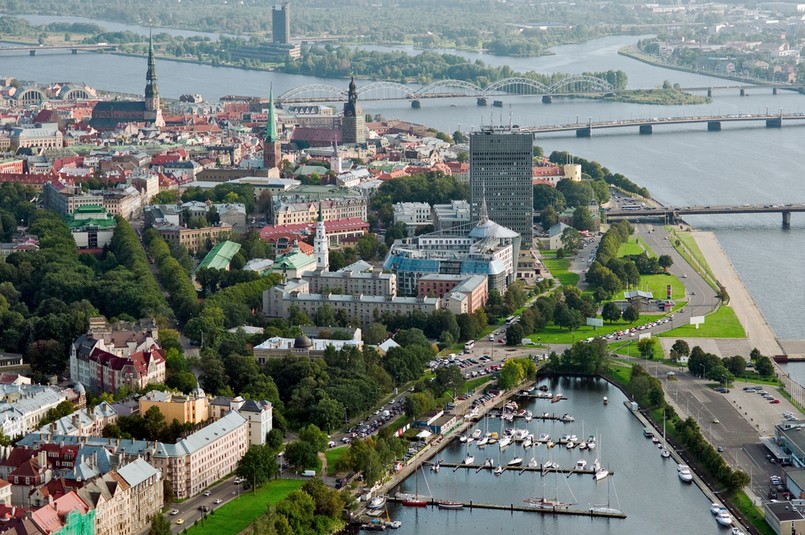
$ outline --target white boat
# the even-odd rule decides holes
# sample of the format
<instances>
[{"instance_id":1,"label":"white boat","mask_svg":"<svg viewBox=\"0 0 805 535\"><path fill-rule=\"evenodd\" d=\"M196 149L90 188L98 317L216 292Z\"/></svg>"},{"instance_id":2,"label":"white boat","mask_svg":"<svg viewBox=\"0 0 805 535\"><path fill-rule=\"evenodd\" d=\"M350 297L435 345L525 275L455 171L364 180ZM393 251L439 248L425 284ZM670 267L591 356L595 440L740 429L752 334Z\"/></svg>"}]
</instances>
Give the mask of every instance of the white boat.
<instances>
[{"instance_id":1,"label":"white boat","mask_svg":"<svg viewBox=\"0 0 805 535\"><path fill-rule=\"evenodd\" d=\"M399 529L402 525L401 521L397 520L387 520L385 523L386 527L393 529Z\"/></svg>"},{"instance_id":2,"label":"white boat","mask_svg":"<svg viewBox=\"0 0 805 535\"><path fill-rule=\"evenodd\" d=\"M736 527L733 527L730 533L732 534L730 535L747 535L743 531Z\"/></svg>"},{"instance_id":3,"label":"white boat","mask_svg":"<svg viewBox=\"0 0 805 535\"><path fill-rule=\"evenodd\" d=\"M381 495L373 498L371 500L367 507L370 509L381 509L386 503L386 496Z\"/></svg>"},{"instance_id":4,"label":"white boat","mask_svg":"<svg viewBox=\"0 0 805 535\"><path fill-rule=\"evenodd\" d=\"M533 446L533 439L532 435L529 434L524 440L522 445L525 449L529 448Z\"/></svg>"},{"instance_id":5,"label":"white boat","mask_svg":"<svg viewBox=\"0 0 805 535\"><path fill-rule=\"evenodd\" d=\"M438 473L440 470L440 463L438 462L431 465L431 471Z\"/></svg>"},{"instance_id":6,"label":"white boat","mask_svg":"<svg viewBox=\"0 0 805 535\"><path fill-rule=\"evenodd\" d=\"M587 444L587 448L591 450L595 449L596 445L596 441L595 437L593 435L589 436L586 442Z\"/></svg>"},{"instance_id":7,"label":"white boat","mask_svg":"<svg viewBox=\"0 0 805 535\"><path fill-rule=\"evenodd\" d=\"M480 438L482 433L481 429L479 428L478 428L474 430L471 436L472 436L472 438L476 440Z\"/></svg>"},{"instance_id":8,"label":"white boat","mask_svg":"<svg viewBox=\"0 0 805 535\"><path fill-rule=\"evenodd\" d=\"M549 434L545 433L540 433L537 440L539 442L544 443L548 442L551 438Z\"/></svg>"},{"instance_id":9,"label":"white boat","mask_svg":"<svg viewBox=\"0 0 805 535\"><path fill-rule=\"evenodd\" d=\"M477 443L477 447L481 448L485 447L488 443L489 439L488 437L482 437Z\"/></svg>"},{"instance_id":10,"label":"white boat","mask_svg":"<svg viewBox=\"0 0 805 535\"><path fill-rule=\"evenodd\" d=\"M688 483L692 482L693 476L688 466L686 465L678 465L678 476L681 481Z\"/></svg>"},{"instance_id":11,"label":"white boat","mask_svg":"<svg viewBox=\"0 0 805 535\"><path fill-rule=\"evenodd\" d=\"M569 439L569 441L571 441L575 443L578 443L579 441L577 435L573 434L570 434Z\"/></svg>"},{"instance_id":12,"label":"white boat","mask_svg":"<svg viewBox=\"0 0 805 535\"><path fill-rule=\"evenodd\" d=\"M576 462L575 469L578 470L583 470L585 469L587 465L587 461L583 459L580 460Z\"/></svg>"},{"instance_id":13,"label":"white boat","mask_svg":"<svg viewBox=\"0 0 805 535\"><path fill-rule=\"evenodd\" d=\"M497 466L499 467L495 468L494 473L497 477L503 473L504 469L502 466Z\"/></svg>"},{"instance_id":14,"label":"white boat","mask_svg":"<svg viewBox=\"0 0 805 535\"><path fill-rule=\"evenodd\" d=\"M466 443L467 441L467 436L463 435L459 438L459 439L461 443Z\"/></svg>"},{"instance_id":15,"label":"white boat","mask_svg":"<svg viewBox=\"0 0 805 535\"><path fill-rule=\"evenodd\" d=\"M599 467L595 472L594 476L593 476L596 481L599 481L605 479L609 474L609 470L603 467Z\"/></svg>"},{"instance_id":16,"label":"white boat","mask_svg":"<svg viewBox=\"0 0 805 535\"><path fill-rule=\"evenodd\" d=\"M725 526L731 526L733 522L731 515L727 511L722 511L716 516L716 520L720 525Z\"/></svg>"},{"instance_id":17,"label":"white boat","mask_svg":"<svg viewBox=\"0 0 805 535\"><path fill-rule=\"evenodd\" d=\"M523 501L533 507L545 509L568 508L573 504L560 502L557 500L553 500L545 498L533 499L535 498L530 498Z\"/></svg>"},{"instance_id":18,"label":"white boat","mask_svg":"<svg viewBox=\"0 0 805 535\"><path fill-rule=\"evenodd\" d=\"M726 509L721 504L717 503L713 502L715 503L711 503L710 512L714 515L718 515L722 510Z\"/></svg>"},{"instance_id":19,"label":"white boat","mask_svg":"<svg viewBox=\"0 0 805 535\"><path fill-rule=\"evenodd\" d=\"M568 440L566 443L566 448L569 449L573 449L577 446L576 445L572 440Z\"/></svg>"},{"instance_id":20,"label":"white boat","mask_svg":"<svg viewBox=\"0 0 805 535\"><path fill-rule=\"evenodd\" d=\"M507 464L507 466L518 466L522 465L523 461L523 457L515 457L514 459L510 460Z\"/></svg>"},{"instance_id":21,"label":"white boat","mask_svg":"<svg viewBox=\"0 0 805 535\"><path fill-rule=\"evenodd\" d=\"M500 439L498 443L501 450L505 449L507 447L511 444L512 440L510 436L505 436Z\"/></svg>"},{"instance_id":22,"label":"white boat","mask_svg":"<svg viewBox=\"0 0 805 535\"><path fill-rule=\"evenodd\" d=\"M469 455L464 459L463 464L466 465L471 465L473 464L475 460L474 456L470 455Z\"/></svg>"},{"instance_id":23,"label":"white boat","mask_svg":"<svg viewBox=\"0 0 805 535\"><path fill-rule=\"evenodd\" d=\"M603 398L603 403L604 405L608 405L608 399L605 395Z\"/></svg>"},{"instance_id":24,"label":"white boat","mask_svg":"<svg viewBox=\"0 0 805 535\"><path fill-rule=\"evenodd\" d=\"M525 420L528 422L532 421L533 417L533 413L531 411L527 411L525 416Z\"/></svg>"},{"instance_id":25,"label":"white boat","mask_svg":"<svg viewBox=\"0 0 805 535\"><path fill-rule=\"evenodd\" d=\"M525 438L529 435L528 430L524 429L518 429L513 432L512 439L516 442L521 442L525 440Z\"/></svg>"},{"instance_id":26,"label":"white boat","mask_svg":"<svg viewBox=\"0 0 805 535\"><path fill-rule=\"evenodd\" d=\"M586 450L588 446L586 441L582 441L578 443L578 448L581 450Z\"/></svg>"},{"instance_id":27,"label":"white boat","mask_svg":"<svg viewBox=\"0 0 805 535\"><path fill-rule=\"evenodd\" d=\"M670 451L668 449L664 448L663 449L660 456L663 458L669 458L671 455Z\"/></svg>"},{"instance_id":28,"label":"white boat","mask_svg":"<svg viewBox=\"0 0 805 535\"><path fill-rule=\"evenodd\" d=\"M550 460L543 463L542 468L544 470L554 470L559 469L559 464L553 461L550 461Z\"/></svg>"},{"instance_id":29,"label":"white boat","mask_svg":"<svg viewBox=\"0 0 805 535\"><path fill-rule=\"evenodd\" d=\"M485 461L483 466L486 468L495 466L494 465L494 460L491 458L487 458Z\"/></svg>"},{"instance_id":30,"label":"white boat","mask_svg":"<svg viewBox=\"0 0 805 535\"><path fill-rule=\"evenodd\" d=\"M575 421L575 419L572 415L568 414L563 414L560 418L561 421L564 422L571 422Z\"/></svg>"},{"instance_id":31,"label":"white boat","mask_svg":"<svg viewBox=\"0 0 805 535\"><path fill-rule=\"evenodd\" d=\"M536 468L539 467L539 464L536 458L532 457L529 461L528 463L528 467L532 468Z\"/></svg>"},{"instance_id":32,"label":"white boat","mask_svg":"<svg viewBox=\"0 0 805 535\"><path fill-rule=\"evenodd\" d=\"M467 437L466 442L468 445L476 440L474 438L470 436L471 437Z\"/></svg>"}]
</instances>

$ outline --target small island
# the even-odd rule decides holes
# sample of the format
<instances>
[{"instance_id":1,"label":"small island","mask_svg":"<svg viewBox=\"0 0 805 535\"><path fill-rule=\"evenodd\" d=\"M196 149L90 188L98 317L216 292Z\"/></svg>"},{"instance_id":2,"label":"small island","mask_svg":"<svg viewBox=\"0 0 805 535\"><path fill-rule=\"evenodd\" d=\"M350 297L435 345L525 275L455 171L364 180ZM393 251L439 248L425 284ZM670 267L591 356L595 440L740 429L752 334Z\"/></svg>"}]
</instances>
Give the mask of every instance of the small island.
<instances>
[{"instance_id":1,"label":"small island","mask_svg":"<svg viewBox=\"0 0 805 535\"><path fill-rule=\"evenodd\" d=\"M661 88L637 90L626 90L613 94L605 95L602 100L618 102L655 105L686 105L705 104L711 102L711 98L704 95L694 95L683 91L676 87L672 87L666 81L667 86Z\"/></svg>"}]
</instances>

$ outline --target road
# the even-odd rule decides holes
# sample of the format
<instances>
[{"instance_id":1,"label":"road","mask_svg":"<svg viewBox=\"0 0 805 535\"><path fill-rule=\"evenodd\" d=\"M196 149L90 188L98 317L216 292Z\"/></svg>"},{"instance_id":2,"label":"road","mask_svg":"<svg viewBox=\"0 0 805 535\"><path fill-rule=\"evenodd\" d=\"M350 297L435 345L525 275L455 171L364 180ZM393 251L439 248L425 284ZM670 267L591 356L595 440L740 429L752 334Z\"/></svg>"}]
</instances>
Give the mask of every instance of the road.
<instances>
[{"instance_id":1,"label":"road","mask_svg":"<svg viewBox=\"0 0 805 535\"><path fill-rule=\"evenodd\" d=\"M662 381L667 400L682 418L692 417L697 421L704 436L714 447L723 447L722 455L733 468L739 468L749 474L751 479L750 488L755 497L765 498L769 489L768 482L771 475L783 475L779 465L770 463L766 456L768 452L759 440L760 435L773 434L773 425L781 421L783 412L797 410L783 398L779 404L771 404L758 394L745 392L741 389L749 383L736 382L730 392L725 394L719 393L706 386L713 381L700 379L681 369L652 361L648 366L648 371ZM667 376L672 370L675 376Z\"/></svg>"},{"instance_id":2,"label":"road","mask_svg":"<svg viewBox=\"0 0 805 535\"><path fill-rule=\"evenodd\" d=\"M219 507L225 503L237 499L240 493L245 492L242 485L233 485L234 477L230 477L221 481L217 484L209 488L210 496L199 495L188 499L184 502L171 505L168 511L173 510L178 510L178 514L172 515L166 512L166 517L170 520L172 533L179 533L201 519L203 512L198 510L200 506L205 505L209 506L211 510ZM220 499L223 503L216 505L213 503L215 499ZM183 524L176 524L179 519L184 520ZM149 530L145 530L140 535L147 534Z\"/></svg>"}]
</instances>

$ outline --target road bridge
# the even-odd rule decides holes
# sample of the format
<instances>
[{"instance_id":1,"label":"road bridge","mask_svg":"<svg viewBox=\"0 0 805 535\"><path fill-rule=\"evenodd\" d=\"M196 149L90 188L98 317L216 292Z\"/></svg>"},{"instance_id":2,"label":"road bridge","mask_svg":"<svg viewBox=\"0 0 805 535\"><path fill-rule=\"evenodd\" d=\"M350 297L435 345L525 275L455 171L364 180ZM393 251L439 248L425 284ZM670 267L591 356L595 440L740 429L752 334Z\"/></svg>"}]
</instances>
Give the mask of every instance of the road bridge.
<instances>
[{"instance_id":1,"label":"road bridge","mask_svg":"<svg viewBox=\"0 0 805 535\"><path fill-rule=\"evenodd\" d=\"M739 206L714 205L709 206L663 207L632 207L626 206L616 210L608 210L606 214L607 220L661 220L675 222L686 215L719 215L765 213L780 213L782 217L782 228L790 228L791 214L797 212L805 212L805 204L780 204L750 205L746 204Z\"/></svg>"},{"instance_id":2,"label":"road bridge","mask_svg":"<svg viewBox=\"0 0 805 535\"><path fill-rule=\"evenodd\" d=\"M713 132L721 131L723 123L764 122L767 128L781 128L784 121L805 121L805 113L792 113L786 114L781 111L775 114L766 112L767 113L755 114L740 114L701 116L691 116L640 118L604 121L594 121L590 118L587 122L579 122L578 117L575 123L525 127L519 127L521 131L530 132L535 135L566 132L575 132L577 137L591 137L593 130L598 130L622 128L637 128L640 135L649 135L653 133L654 127L665 125L706 124L707 130Z\"/></svg>"},{"instance_id":3,"label":"road bridge","mask_svg":"<svg viewBox=\"0 0 805 535\"><path fill-rule=\"evenodd\" d=\"M30 56L35 56L38 52L70 50L74 54L78 54L79 51L116 51L118 46L105 43L99 44L85 44L63 45L40 45L36 44L26 45L16 45L5 47L0 47L0 53L9 53L28 52Z\"/></svg>"}]
</instances>

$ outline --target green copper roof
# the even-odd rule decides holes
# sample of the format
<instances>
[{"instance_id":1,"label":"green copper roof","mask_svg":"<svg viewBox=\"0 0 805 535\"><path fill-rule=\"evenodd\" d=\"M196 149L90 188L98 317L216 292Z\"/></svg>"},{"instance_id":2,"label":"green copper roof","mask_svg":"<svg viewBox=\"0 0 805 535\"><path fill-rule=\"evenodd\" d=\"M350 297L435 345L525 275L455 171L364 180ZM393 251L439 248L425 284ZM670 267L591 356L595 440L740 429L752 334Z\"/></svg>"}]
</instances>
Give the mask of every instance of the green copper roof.
<instances>
[{"instance_id":1,"label":"green copper roof","mask_svg":"<svg viewBox=\"0 0 805 535\"><path fill-rule=\"evenodd\" d=\"M273 95L273 86L270 88L269 99L268 116L267 121L265 141L273 143L279 141L279 138L277 134L277 125L276 118Z\"/></svg>"},{"instance_id":2,"label":"green copper roof","mask_svg":"<svg viewBox=\"0 0 805 535\"><path fill-rule=\"evenodd\" d=\"M296 269L296 270L316 262L314 258L298 251L294 250L277 257L273 266L274 272L280 272L284 269Z\"/></svg>"},{"instance_id":3,"label":"green copper roof","mask_svg":"<svg viewBox=\"0 0 805 535\"><path fill-rule=\"evenodd\" d=\"M205 268L220 269L226 269L234 256L240 250L241 245L235 242L229 241L223 241L214 246L201 262L197 269Z\"/></svg>"}]
</instances>

